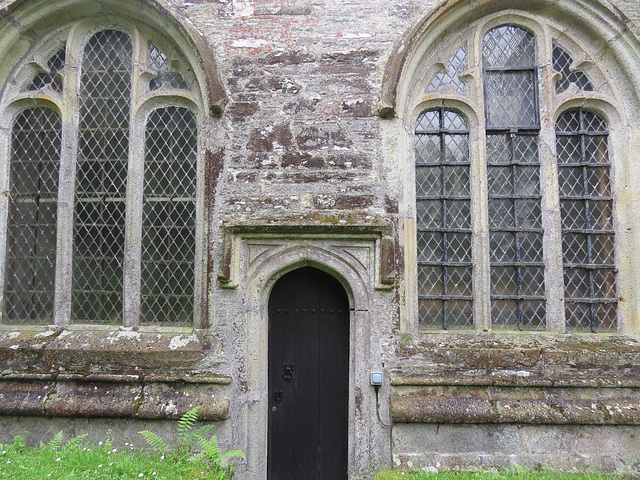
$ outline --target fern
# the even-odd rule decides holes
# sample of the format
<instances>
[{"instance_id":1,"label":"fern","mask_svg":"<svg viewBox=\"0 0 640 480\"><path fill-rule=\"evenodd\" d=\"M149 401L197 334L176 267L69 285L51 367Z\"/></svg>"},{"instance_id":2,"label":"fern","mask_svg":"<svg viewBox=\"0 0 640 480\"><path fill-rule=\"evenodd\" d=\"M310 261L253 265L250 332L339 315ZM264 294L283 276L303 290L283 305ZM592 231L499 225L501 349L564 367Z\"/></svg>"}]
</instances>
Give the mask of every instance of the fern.
<instances>
[{"instance_id":1,"label":"fern","mask_svg":"<svg viewBox=\"0 0 640 480\"><path fill-rule=\"evenodd\" d=\"M67 451L71 451L79 449L79 448L82 444L82 440L89 435L87 434L83 434L75 437L66 442L62 448L63 450Z\"/></svg>"},{"instance_id":2,"label":"fern","mask_svg":"<svg viewBox=\"0 0 640 480\"><path fill-rule=\"evenodd\" d=\"M217 437L213 436L207 440L207 439L201 436L199 444L201 451L195 456L195 460L206 462L212 470L216 478L224 479L233 478L235 471L235 465L231 463L226 465L225 461L235 457L245 458L244 453L240 450L233 450L221 453L218 444Z\"/></svg>"},{"instance_id":3,"label":"fern","mask_svg":"<svg viewBox=\"0 0 640 480\"><path fill-rule=\"evenodd\" d=\"M144 437L148 444L163 454L169 453L169 447L165 441L161 437L155 433L148 430L145 430L137 432Z\"/></svg>"},{"instance_id":4,"label":"fern","mask_svg":"<svg viewBox=\"0 0 640 480\"><path fill-rule=\"evenodd\" d=\"M59 431L46 445L46 447L51 449L54 450L60 450L63 445L63 431Z\"/></svg>"},{"instance_id":5,"label":"fern","mask_svg":"<svg viewBox=\"0 0 640 480\"><path fill-rule=\"evenodd\" d=\"M195 429L189 431L184 433L180 439L180 447L187 450L196 448L200 445L201 439L207 439L212 436L212 432L216 425L205 425Z\"/></svg>"},{"instance_id":6,"label":"fern","mask_svg":"<svg viewBox=\"0 0 640 480\"><path fill-rule=\"evenodd\" d=\"M172 449L159 435L147 430L138 432L143 436L149 445L164 454L171 454L179 458L188 456L207 465L209 472L213 474L213 478L217 480L227 480L233 478L236 466L228 462L231 458L238 457L245 458L243 452L239 450L234 450L222 453L219 448L217 437L211 434L215 425L207 425L196 428L197 416L200 406L196 406L181 416L178 422L178 446Z\"/></svg>"},{"instance_id":7,"label":"fern","mask_svg":"<svg viewBox=\"0 0 640 480\"><path fill-rule=\"evenodd\" d=\"M197 414L201 407L202 406L196 406L182 415L182 416L178 421L178 429L179 435L183 435L190 430L191 430L197 421Z\"/></svg>"}]
</instances>

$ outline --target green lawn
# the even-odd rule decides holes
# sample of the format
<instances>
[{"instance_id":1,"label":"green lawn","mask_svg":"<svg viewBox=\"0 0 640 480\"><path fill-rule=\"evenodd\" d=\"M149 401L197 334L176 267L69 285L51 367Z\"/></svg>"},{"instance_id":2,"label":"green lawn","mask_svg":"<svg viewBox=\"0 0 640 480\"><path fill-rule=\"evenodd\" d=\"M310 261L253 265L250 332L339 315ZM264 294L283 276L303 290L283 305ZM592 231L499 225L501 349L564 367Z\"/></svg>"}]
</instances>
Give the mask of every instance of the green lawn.
<instances>
[{"instance_id":1,"label":"green lawn","mask_svg":"<svg viewBox=\"0 0 640 480\"><path fill-rule=\"evenodd\" d=\"M104 442L100 445L83 444L77 448L53 448L46 446L34 449L26 448L19 437L11 444L3 446L0 455L0 479L23 480L33 480L48 479L63 480L102 479L106 480L127 479L199 480L217 478L212 476L207 465L201 462L189 461L185 458L176 458L145 450L139 450L126 445L124 450L113 447L109 442Z\"/></svg>"},{"instance_id":2,"label":"green lawn","mask_svg":"<svg viewBox=\"0 0 640 480\"><path fill-rule=\"evenodd\" d=\"M435 473L410 473L402 471L382 471L373 476L373 480L478 480L482 479L499 480L606 480L621 479L625 478L624 476L603 474L599 473L566 473L540 472L519 468L517 468L512 471L504 472L476 471L462 471Z\"/></svg>"},{"instance_id":3,"label":"green lawn","mask_svg":"<svg viewBox=\"0 0 640 480\"><path fill-rule=\"evenodd\" d=\"M155 433L145 430L140 432L140 444L135 446L126 442L123 447L114 447L109 440L95 444L85 442L85 434L66 441L62 431L36 448L27 448L24 438L20 436L0 445L0 479L23 480L101 480L133 479L186 480L232 480L234 472L233 461L245 455L240 451L220 451L216 437L210 434L215 425L204 425L196 429L198 406L183 415L177 422L177 444L171 444Z\"/></svg>"}]
</instances>

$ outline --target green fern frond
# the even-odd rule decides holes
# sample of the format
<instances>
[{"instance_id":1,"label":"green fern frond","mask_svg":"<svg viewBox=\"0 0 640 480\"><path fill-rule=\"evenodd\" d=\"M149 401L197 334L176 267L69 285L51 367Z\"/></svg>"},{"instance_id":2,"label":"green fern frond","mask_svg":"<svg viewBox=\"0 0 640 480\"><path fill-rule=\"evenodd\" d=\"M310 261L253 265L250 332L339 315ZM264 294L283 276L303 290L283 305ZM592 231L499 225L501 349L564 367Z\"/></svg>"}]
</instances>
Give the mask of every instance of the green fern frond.
<instances>
[{"instance_id":1,"label":"green fern frond","mask_svg":"<svg viewBox=\"0 0 640 480\"><path fill-rule=\"evenodd\" d=\"M82 444L82 440L89 435L87 434L81 434L71 439L67 442L64 445L63 449L66 451L71 451L79 449L79 448Z\"/></svg>"},{"instance_id":2,"label":"green fern frond","mask_svg":"<svg viewBox=\"0 0 640 480\"><path fill-rule=\"evenodd\" d=\"M216 427L216 425L212 424L208 424L210 425L204 425L200 427L189 432L189 435L195 438L205 438L207 439L211 437L212 433L212 432Z\"/></svg>"},{"instance_id":3,"label":"green fern frond","mask_svg":"<svg viewBox=\"0 0 640 480\"><path fill-rule=\"evenodd\" d=\"M241 450L231 450L223 453L220 457L222 459L227 459L235 457L238 457L244 459L246 458L244 452Z\"/></svg>"},{"instance_id":4,"label":"green fern frond","mask_svg":"<svg viewBox=\"0 0 640 480\"><path fill-rule=\"evenodd\" d=\"M168 453L169 449L168 445L160 436L155 433L148 430L145 430L137 432L144 437L148 444L155 449L164 454Z\"/></svg>"},{"instance_id":5,"label":"green fern frond","mask_svg":"<svg viewBox=\"0 0 640 480\"><path fill-rule=\"evenodd\" d=\"M180 439L184 438L189 432L193 427L197 421L198 416L198 412L201 408L200 406L196 406L182 415L178 422L178 435Z\"/></svg>"},{"instance_id":6,"label":"green fern frond","mask_svg":"<svg viewBox=\"0 0 640 480\"><path fill-rule=\"evenodd\" d=\"M59 431L47 444L47 448L49 448L53 450L59 450L63 445L63 431Z\"/></svg>"},{"instance_id":7,"label":"green fern frond","mask_svg":"<svg viewBox=\"0 0 640 480\"><path fill-rule=\"evenodd\" d=\"M212 435L212 430L217 426L213 425L205 425L187 432L182 436L181 441L181 445L185 447L193 449L198 447L204 441L206 442Z\"/></svg>"},{"instance_id":8,"label":"green fern frond","mask_svg":"<svg viewBox=\"0 0 640 480\"><path fill-rule=\"evenodd\" d=\"M198 442L201 449L201 451L196 455L196 459L200 461L205 461L215 466L219 463L220 455L217 438L216 436L212 436L211 438L207 439L201 437Z\"/></svg>"}]
</instances>

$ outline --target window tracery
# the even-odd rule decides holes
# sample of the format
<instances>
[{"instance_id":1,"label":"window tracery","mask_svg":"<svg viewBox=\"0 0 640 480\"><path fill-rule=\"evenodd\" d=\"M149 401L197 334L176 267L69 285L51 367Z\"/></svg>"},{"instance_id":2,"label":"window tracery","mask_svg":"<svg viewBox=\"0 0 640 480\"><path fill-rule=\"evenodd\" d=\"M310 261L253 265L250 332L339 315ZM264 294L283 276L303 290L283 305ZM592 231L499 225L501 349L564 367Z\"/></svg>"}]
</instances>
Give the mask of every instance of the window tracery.
<instances>
[{"instance_id":1,"label":"window tracery","mask_svg":"<svg viewBox=\"0 0 640 480\"><path fill-rule=\"evenodd\" d=\"M464 41L469 59L477 58L480 68L464 77L471 82L466 92L444 89L442 85L451 84L453 75L438 72L426 87L433 105L440 94L444 107L428 107L417 117L415 134L416 182L418 323L423 328L434 330L461 328L523 330L615 331L618 327L615 251L614 205L608 159L607 126L602 118L588 109L560 111L556 130L557 152L541 152L542 119L547 120L557 104L544 91L565 95L571 85L574 96L597 94L586 72L574 69L573 54L542 33L547 30L511 24L501 24L494 20L476 43ZM477 129L485 142L469 142L469 173L465 189L484 194L469 197L470 219L459 213L445 218L438 205L430 205L440 197L425 198L425 169L446 157L434 146L428 148L425 138L441 136L449 132L423 128L426 119L446 112L468 122L453 102L446 107L451 92L466 95L469 107L485 119ZM443 253L444 240L425 242L425 231L438 232L444 239L446 228L457 221L464 221L470 227L468 246L458 252L468 262L466 275L464 301L470 306L453 322L449 321L451 297L446 287L449 260ZM554 188L559 190L561 215L557 217L544 205L553 205L555 194L542 186L544 175L559 179ZM547 285L563 285L565 289L564 299L548 293ZM564 319L550 318L550 312L565 312ZM562 259L545 251L563 249ZM437 186L435 174L428 184ZM465 38L474 39L472 28Z\"/></svg>"},{"instance_id":2,"label":"window tracery","mask_svg":"<svg viewBox=\"0 0 640 480\"><path fill-rule=\"evenodd\" d=\"M196 228L198 136L193 78L180 69L184 62L177 51L161 50L153 40L126 25L101 29L81 22L64 44L46 59L47 72L35 62L19 65L17 72L32 71L18 94L4 103L19 111L13 123L10 174L6 181L10 195L6 230L2 324L113 324L192 325L198 297L196 267ZM47 105L23 109L19 106L26 97ZM72 203L71 213L58 215L59 204ZM37 185L26 186L25 176L37 179ZM58 111L75 120L63 124ZM149 102L156 93L163 96L161 102ZM137 138L144 138L142 149L137 147ZM70 88L78 93L77 97L64 92Z\"/></svg>"}]
</instances>

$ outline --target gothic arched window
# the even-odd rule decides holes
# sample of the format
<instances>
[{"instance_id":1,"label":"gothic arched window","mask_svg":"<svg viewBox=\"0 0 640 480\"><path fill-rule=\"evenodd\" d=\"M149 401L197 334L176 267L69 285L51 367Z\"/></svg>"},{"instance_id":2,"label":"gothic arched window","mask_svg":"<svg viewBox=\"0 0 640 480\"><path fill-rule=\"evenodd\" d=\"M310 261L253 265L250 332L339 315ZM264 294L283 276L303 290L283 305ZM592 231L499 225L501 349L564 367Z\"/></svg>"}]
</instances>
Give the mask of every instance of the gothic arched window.
<instances>
[{"instance_id":1,"label":"gothic arched window","mask_svg":"<svg viewBox=\"0 0 640 480\"><path fill-rule=\"evenodd\" d=\"M417 116L415 131L416 224L418 313L420 327L433 330L470 329L616 331L617 319L614 207L610 174L606 124L600 116L585 109L559 111L557 122L551 117L554 98L581 98L595 89L586 71L576 71L570 53L553 40L520 25L498 24L477 37L473 33L450 53L426 82L430 98L441 98L438 108L428 107ZM557 151L543 147L543 139L555 135ZM472 125L463 110L469 109L480 122ZM564 297L551 293L564 287ZM468 67L477 57L479 68ZM555 124L557 128L544 130L543 125Z\"/></svg>"},{"instance_id":2,"label":"gothic arched window","mask_svg":"<svg viewBox=\"0 0 640 480\"><path fill-rule=\"evenodd\" d=\"M17 66L15 100L8 99L9 108L16 113L13 123L8 178L9 206L6 220L1 220L5 231L2 324L57 324L192 325L198 301L197 252L198 157L197 86L193 74L177 49L161 37L147 36L126 24L100 29L91 23L79 22L61 46L41 45L43 52L34 52L35 59ZM42 106L23 108L25 98Z\"/></svg>"}]
</instances>

